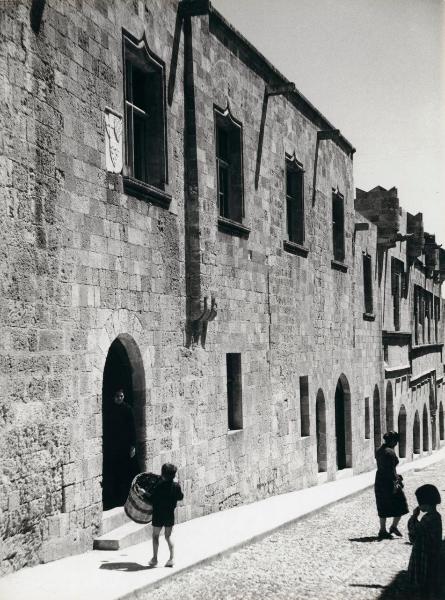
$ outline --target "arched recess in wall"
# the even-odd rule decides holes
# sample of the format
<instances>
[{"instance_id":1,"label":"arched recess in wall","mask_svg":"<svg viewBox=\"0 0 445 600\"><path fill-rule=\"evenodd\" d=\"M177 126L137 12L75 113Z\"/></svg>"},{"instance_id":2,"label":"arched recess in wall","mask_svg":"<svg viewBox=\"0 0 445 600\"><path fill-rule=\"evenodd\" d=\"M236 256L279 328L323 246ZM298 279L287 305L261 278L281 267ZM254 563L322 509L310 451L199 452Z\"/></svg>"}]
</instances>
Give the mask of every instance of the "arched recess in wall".
<instances>
[{"instance_id":1,"label":"arched recess in wall","mask_svg":"<svg viewBox=\"0 0 445 600\"><path fill-rule=\"evenodd\" d=\"M442 402L440 402L439 407L439 434L440 440L444 440L445 436L445 432L444 413L443 406Z\"/></svg>"},{"instance_id":2,"label":"arched recess in wall","mask_svg":"<svg viewBox=\"0 0 445 600\"><path fill-rule=\"evenodd\" d=\"M374 449L377 450L380 446L382 442L381 421L380 393L377 385L375 385L373 396L373 410L374 432Z\"/></svg>"},{"instance_id":3,"label":"arched recess in wall","mask_svg":"<svg viewBox=\"0 0 445 600\"><path fill-rule=\"evenodd\" d=\"M407 417L406 408L402 404L399 411L398 420L399 446L399 456L402 458L406 457L406 437Z\"/></svg>"},{"instance_id":4,"label":"arched recess in wall","mask_svg":"<svg viewBox=\"0 0 445 600\"><path fill-rule=\"evenodd\" d=\"M393 392L392 385L390 381L388 381L386 389L386 431L390 431L394 430L394 407Z\"/></svg>"},{"instance_id":5,"label":"arched recess in wall","mask_svg":"<svg viewBox=\"0 0 445 600\"><path fill-rule=\"evenodd\" d=\"M435 450L437 446L436 431L437 424L436 419L436 408L437 406L436 401L435 390L432 382L430 379L429 386L429 406L431 417L431 432L432 450Z\"/></svg>"},{"instance_id":6,"label":"arched recess in wall","mask_svg":"<svg viewBox=\"0 0 445 600\"><path fill-rule=\"evenodd\" d=\"M413 427L413 453L416 454L420 454L420 419L418 411L416 410L414 418Z\"/></svg>"},{"instance_id":7,"label":"arched recess in wall","mask_svg":"<svg viewBox=\"0 0 445 600\"><path fill-rule=\"evenodd\" d=\"M317 452L317 456L318 472L327 472L327 450L326 427L326 404L323 391L319 388L316 398L316 430Z\"/></svg>"},{"instance_id":8,"label":"arched recess in wall","mask_svg":"<svg viewBox=\"0 0 445 600\"><path fill-rule=\"evenodd\" d=\"M137 472L144 470L146 462L145 449L146 416L145 407L146 390L145 385L145 374L142 357L138 346L133 338L127 334L119 334L110 345L107 356L103 373L102 396L103 438L103 504L105 510L122 505L125 501L131 481ZM126 404L132 407L116 405L114 401L115 392L122 387ZM134 444L136 448L136 456L131 459L128 448Z\"/></svg>"},{"instance_id":9,"label":"arched recess in wall","mask_svg":"<svg viewBox=\"0 0 445 600\"><path fill-rule=\"evenodd\" d=\"M423 410L422 426L423 434L423 451L425 452L429 451L429 437L428 416L428 412L426 404L425 403Z\"/></svg>"},{"instance_id":10,"label":"arched recess in wall","mask_svg":"<svg viewBox=\"0 0 445 600\"><path fill-rule=\"evenodd\" d=\"M345 468L352 467L352 436L351 413L351 400L350 387L346 377L343 373L339 378L336 386L335 397L335 423L336 445L336 452L337 468L340 470Z\"/></svg>"}]
</instances>

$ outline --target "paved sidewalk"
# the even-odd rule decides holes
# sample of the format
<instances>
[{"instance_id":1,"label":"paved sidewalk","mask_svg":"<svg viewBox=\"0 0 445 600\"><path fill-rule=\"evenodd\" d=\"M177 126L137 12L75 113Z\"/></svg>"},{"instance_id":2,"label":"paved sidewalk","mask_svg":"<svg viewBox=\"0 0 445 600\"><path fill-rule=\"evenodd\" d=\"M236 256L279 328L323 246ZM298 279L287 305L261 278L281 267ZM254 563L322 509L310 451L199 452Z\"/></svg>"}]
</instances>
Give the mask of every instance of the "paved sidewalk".
<instances>
[{"instance_id":1,"label":"paved sidewalk","mask_svg":"<svg viewBox=\"0 0 445 600\"><path fill-rule=\"evenodd\" d=\"M167 559L165 541L161 541L159 568L148 569L147 564L151 554L151 540L119 551L94 551L26 569L0 579L0 600L113 600L138 597L144 591L171 576L261 537L285 524L299 519L354 493L362 491L373 484L374 470L360 475L343 478L317 486L273 497L254 503L219 512L180 524L175 527L175 537L178 562L174 569L162 567ZM445 458L445 447L427 457L400 465L398 471L402 473L414 469L420 469Z\"/></svg>"}]
</instances>

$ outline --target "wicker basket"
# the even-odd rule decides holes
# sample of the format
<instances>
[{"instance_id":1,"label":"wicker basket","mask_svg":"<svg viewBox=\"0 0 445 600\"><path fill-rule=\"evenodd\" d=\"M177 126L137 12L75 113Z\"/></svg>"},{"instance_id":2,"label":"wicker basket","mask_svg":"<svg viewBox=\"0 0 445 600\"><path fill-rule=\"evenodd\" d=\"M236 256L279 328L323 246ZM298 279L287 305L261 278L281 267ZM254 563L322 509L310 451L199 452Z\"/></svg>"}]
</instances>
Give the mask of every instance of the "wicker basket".
<instances>
[{"instance_id":1,"label":"wicker basket","mask_svg":"<svg viewBox=\"0 0 445 600\"><path fill-rule=\"evenodd\" d=\"M132 520L137 523L146 524L151 522L152 518L153 507L145 497L143 489L138 485L137 481L140 475L137 475L133 480L130 489L128 497L124 506L125 514Z\"/></svg>"}]
</instances>

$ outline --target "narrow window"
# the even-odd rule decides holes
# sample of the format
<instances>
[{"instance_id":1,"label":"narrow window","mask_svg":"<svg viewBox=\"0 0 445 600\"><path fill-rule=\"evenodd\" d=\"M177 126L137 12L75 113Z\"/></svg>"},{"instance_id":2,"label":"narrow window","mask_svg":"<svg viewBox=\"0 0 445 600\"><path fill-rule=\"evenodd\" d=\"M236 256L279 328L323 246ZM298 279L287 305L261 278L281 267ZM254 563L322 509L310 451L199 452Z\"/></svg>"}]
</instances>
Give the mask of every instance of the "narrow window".
<instances>
[{"instance_id":1,"label":"narrow window","mask_svg":"<svg viewBox=\"0 0 445 600\"><path fill-rule=\"evenodd\" d=\"M373 314L373 301L372 278L372 265L371 256L364 254L363 257L363 273L364 293L365 313L369 314Z\"/></svg>"},{"instance_id":2,"label":"narrow window","mask_svg":"<svg viewBox=\"0 0 445 600\"><path fill-rule=\"evenodd\" d=\"M287 231L289 241L302 245L304 242L304 173L301 167L294 161L286 159L286 191L287 213Z\"/></svg>"},{"instance_id":3,"label":"narrow window","mask_svg":"<svg viewBox=\"0 0 445 600\"><path fill-rule=\"evenodd\" d=\"M336 261L343 262L345 257L344 225L344 199L342 195L338 193L333 193L332 198L332 214L333 248L334 258Z\"/></svg>"},{"instance_id":4,"label":"narrow window","mask_svg":"<svg viewBox=\"0 0 445 600\"><path fill-rule=\"evenodd\" d=\"M228 421L228 430L238 430L243 428L242 395L241 361L241 354L237 353L228 353L226 356L227 380Z\"/></svg>"},{"instance_id":5,"label":"narrow window","mask_svg":"<svg viewBox=\"0 0 445 600\"><path fill-rule=\"evenodd\" d=\"M309 395L308 376L303 376L299 378L300 392L300 412L301 432L301 436L305 437L310 435L310 425L309 402Z\"/></svg>"},{"instance_id":6,"label":"narrow window","mask_svg":"<svg viewBox=\"0 0 445 600\"><path fill-rule=\"evenodd\" d=\"M435 340L437 344L440 341L439 336L439 332L440 310L440 298L438 297L434 297L434 318Z\"/></svg>"},{"instance_id":7,"label":"narrow window","mask_svg":"<svg viewBox=\"0 0 445 600\"><path fill-rule=\"evenodd\" d=\"M366 397L365 400L365 439L370 439L370 412L369 401L369 397Z\"/></svg>"},{"instance_id":8,"label":"narrow window","mask_svg":"<svg viewBox=\"0 0 445 600\"><path fill-rule=\"evenodd\" d=\"M414 288L414 319L415 323L414 332L414 341L415 345L419 345L419 289L416 285Z\"/></svg>"},{"instance_id":9,"label":"narrow window","mask_svg":"<svg viewBox=\"0 0 445 600\"><path fill-rule=\"evenodd\" d=\"M167 179L165 104L164 92L165 88L164 63L152 54L144 39L138 43L126 34L124 38L125 71L125 123L126 127L125 146L126 170L130 177L163 190Z\"/></svg>"},{"instance_id":10,"label":"narrow window","mask_svg":"<svg viewBox=\"0 0 445 600\"><path fill-rule=\"evenodd\" d=\"M228 110L221 112L215 108L216 150L217 180L217 192L220 217L241 223L244 215L243 200L242 151L242 126L232 118Z\"/></svg>"},{"instance_id":11,"label":"narrow window","mask_svg":"<svg viewBox=\"0 0 445 600\"><path fill-rule=\"evenodd\" d=\"M402 278L404 271L404 266L402 262L397 259L396 260L393 256L391 264L391 288L393 299L393 315L394 329L398 332L400 329L400 304L402 292Z\"/></svg>"}]
</instances>

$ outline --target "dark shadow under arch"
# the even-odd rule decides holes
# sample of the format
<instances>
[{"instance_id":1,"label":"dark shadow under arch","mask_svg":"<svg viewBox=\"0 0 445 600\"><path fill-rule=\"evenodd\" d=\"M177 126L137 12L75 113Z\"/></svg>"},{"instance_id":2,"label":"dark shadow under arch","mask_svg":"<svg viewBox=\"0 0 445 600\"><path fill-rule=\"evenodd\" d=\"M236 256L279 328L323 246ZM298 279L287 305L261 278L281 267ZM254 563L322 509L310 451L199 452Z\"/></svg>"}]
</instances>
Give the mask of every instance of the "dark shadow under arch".
<instances>
[{"instance_id":1,"label":"dark shadow under arch","mask_svg":"<svg viewBox=\"0 0 445 600\"><path fill-rule=\"evenodd\" d=\"M394 407L393 392L392 385L390 381L388 381L386 389L386 431L390 431L394 430Z\"/></svg>"},{"instance_id":2,"label":"dark shadow under arch","mask_svg":"<svg viewBox=\"0 0 445 600\"><path fill-rule=\"evenodd\" d=\"M425 404L423 409L422 426L423 448L424 453L429 451L429 435L428 416L428 412L426 404Z\"/></svg>"},{"instance_id":3,"label":"dark shadow under arch","mask_svg":"<svg viewBox=\"0 0 445 600\"><path fill-rule=\"evenodd\" d=\"M375 385L373 396L373 402L374 438L374 449L377 450L380 446L382 442L381 419L380 395L378 386Z\"/></svg>"},{"instance_id":4,"label":"dark shadow under arch","mask_svg":"<svg viewBox=\"0 0 445 600\"><path fill-rule=\"evenodd\" d=\"M444 412L442 402L440 402L439 407L439 434L440 440L444 440L445 434Z\"/></svg>"},{"instance_id":5,"label":"dark shadow under arch","mask_svg":"<svg viewBox=\"0 0 445 600\"><path fill-rule=\"evenodd\" d=\"M352 467L352 435L351 412L351 397L349 384L346 377L343 373L338 380L335 392L335 423L336 445L336 450L337 468L340 470L345 468Z\"/></svg>"},{"instance_id":6,"label":"dark shadow under arch","mask_svg":"<svg viewBox=\"0 0 445 600\"><path fill-rule=\"evenodd\" d=\"M413 453L416 454L420 454L420 419L418 411L416 410L414 418L413 427Z\"/></svg>"},{"instance_id":7,"label":"dark shadow under arch","mask_svg":"<svg viewBox=\"0 0 445 600\"><path fill-rule=\"evenodd\" d=\"M319 388L316 398L316 429L317 451L317 456L318 472L327 472L327 450L326 427L326 405L323 391Z\"/></svg>"},{"instance_id":8,"label":"dark shadow under arch","mask_svg":"<svg viewBox=\"0 0 445 600\"><path fill-rule=\"evenodd\" d=\"M407 418L407 414L406 409L402 403L399 411L398 420L399 445L399 456L402 458L406 457L406 436Z\"/></svg>"},{"instance_id":9,"label":"dark shadow under arch","mask_svg":"<svg viewBox=\"0 0 445 600\"><path fill-rule=\"evenodd\" d=\"M105 510L122 505L128 493L130 481L138 471L143 470L146 463L145 424L145 375L141 353L134 339L129 334L120 334L110 345L104 368L102 394L103 436L103 502ZM118 407L114 404L115 391L120 388L124 390L126 406ZM128 448L134 444L136 448L136 457L131 459Z\"/></svg>"}]
</instances>

